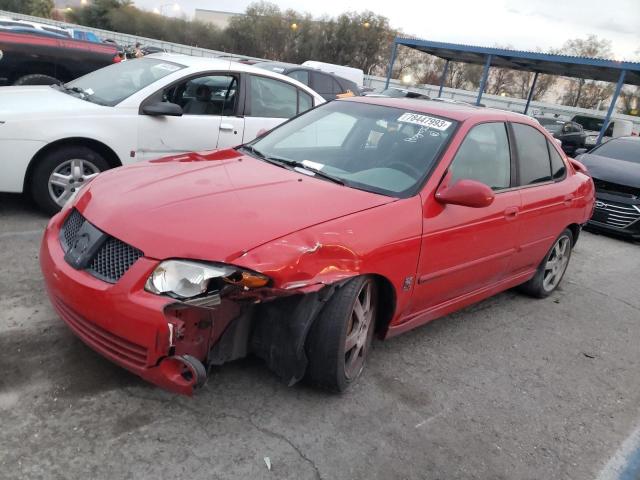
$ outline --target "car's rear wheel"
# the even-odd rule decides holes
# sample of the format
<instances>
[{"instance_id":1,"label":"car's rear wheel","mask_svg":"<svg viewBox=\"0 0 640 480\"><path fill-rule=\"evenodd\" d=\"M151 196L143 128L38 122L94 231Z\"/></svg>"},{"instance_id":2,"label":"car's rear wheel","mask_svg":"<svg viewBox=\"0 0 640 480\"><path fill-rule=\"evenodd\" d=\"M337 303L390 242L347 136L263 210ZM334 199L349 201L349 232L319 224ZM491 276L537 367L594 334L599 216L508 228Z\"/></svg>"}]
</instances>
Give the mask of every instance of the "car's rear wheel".
<instances>
[{"instance_id":1,"label":"car's rear wheel","mask_svg":"<svg viewBox=\"0 0 640 480\"><path fill-rule=\"evenodd\" d=\"M13 85L17 86L36 85L50 85L62 83L54 77L42 74L31 74L20 77L16 80Z\"/></svg>"},{"instance_id":2,"label":"car's rear wheel","mask_svg":"<svg viewBox=\"0 0 640 480\"><path fill-rule=\"evenodd\" d=\"M573 243L573 236L572 231L566 228L556 240L551 248L539 266L534 277L519 287L522 292L538 298L544 298L551 294L559 285L565 273L569 263L571 255Z\"/></svg>"},{"instance_id":3,"label":"car's rear wheel","mask_svg":"<svg viewBox=\"0 0 640 480\"><path fill-rule=\"evenodd\" d=\"M377 309L377 286L373 278L366 276L354 278L337 290L325 306L314 323L309 333L306 344L306 350L308 358L307 379L313 384L331 391L341 392L358 379L362 372L370 349L375 328Z\"/></svg>"},{"instance_id":4,"label":"car's rear wheel","mask_svg":"<svg viewBox=\"0 0 640 480\"><path fill-rule=\"evenodd\" d=\"M109 163L99 154L86 146L65 146L47 153L44 157L40 158L33 172L30 188L33 199L42 210L50 214L54 214L60 210L75 191L87 181L99 173L110 168Z\"/></svg>"}]
</instances>

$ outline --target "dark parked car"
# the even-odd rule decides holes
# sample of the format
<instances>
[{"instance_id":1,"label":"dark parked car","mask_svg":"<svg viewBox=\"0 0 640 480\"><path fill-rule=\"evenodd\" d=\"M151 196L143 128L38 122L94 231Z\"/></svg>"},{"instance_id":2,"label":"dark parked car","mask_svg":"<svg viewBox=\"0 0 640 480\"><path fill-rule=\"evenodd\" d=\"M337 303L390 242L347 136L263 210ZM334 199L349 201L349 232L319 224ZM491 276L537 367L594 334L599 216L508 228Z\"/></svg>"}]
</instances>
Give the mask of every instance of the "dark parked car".
<instances>
[{"instance_id":1,"label":"dark parked car","mask_svg":"<svg viewBox=\"0 0 640 480\"><path fill-rule=\"evenodd\" d=\"M108 44L100 44L71 39L57 34L41 30L19 27L0 28L0 49L3 53L0 63L0 85L47 85L63 82L67 82L110 64L120 61L116 47Z\"/></svg>"},{"instance_id":2,"label":"dark parked car","mask_svg":"<svg viewBox=\"0 0 640 480\"><path fill-rule=\"evenodd\" d=\"M568 155L573 156L576 150L585 147L585 141L587 136L582 126L578 123L569 121L565 121L550 117L535 117L538 122L557 139L561 140L563 151Z\"/></svg>"},{"instance_id":3,"label":"dark parked car","mask_svg":"<svg viewBox=\"0 0 640 480\"><path fill-rule=\"evenodd\" d=\"M401 88L394 87L390 87L381 91L377 93L376 92L367 94L367 96L376 97L406 98L415 98L427 100L431 99L429 96L423 93Z\"/></svg>"},{"instance_id":4,"label":"dark parked car","mask_svg":"<svg viewBox=\"0 0 640 480\"><path fill-rule=\"evenodd\" d=\"M350 93L357 96L360 95L359 87L353 82L347 79L311 68L298 65L279 62L261 62L253 64L256 67L261 68L285 75L295 79L308 86L318 93L327 101L335 99L342 95Z\"/></svg>"},{"instance_id":5,"label":"dark parked car","mask_svg":"<svg viewBox=\"0 0 640 480\"><path fill-rule=\"evenodd\" d=\"M576 158L587 167L593 179L596 189L596 202L594 214L588 225L596 229L612 232L640 240L640 137L630 136L616 138L608 141L588 152L581 154Z\"/></svg>"}]
</instances>

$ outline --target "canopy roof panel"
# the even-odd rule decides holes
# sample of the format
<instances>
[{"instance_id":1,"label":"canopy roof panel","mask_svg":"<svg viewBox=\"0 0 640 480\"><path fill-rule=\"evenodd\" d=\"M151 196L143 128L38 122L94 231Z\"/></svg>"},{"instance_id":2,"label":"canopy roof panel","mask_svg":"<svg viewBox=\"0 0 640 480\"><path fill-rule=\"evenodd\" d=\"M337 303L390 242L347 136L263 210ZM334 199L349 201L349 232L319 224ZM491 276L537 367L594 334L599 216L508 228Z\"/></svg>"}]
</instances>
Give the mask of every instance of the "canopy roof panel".
<instances>
[{"instance_id":1,"label":"canopy roof panel","mask_svg":"<svg viewBox=\"0 0 640 480\"><path fill-rule=\"evenodd\" d=\"M394 43L419 50L446 60L485 65L487 56L491 54L491 66L526 71L537 72L554 75L614 82L618 81L621 70L626 70L625 84L640 86L640 62L619 61L607 59L554 54L457 44L424 40L410 37L396 37Z\"/></svg>"}]
</instances>

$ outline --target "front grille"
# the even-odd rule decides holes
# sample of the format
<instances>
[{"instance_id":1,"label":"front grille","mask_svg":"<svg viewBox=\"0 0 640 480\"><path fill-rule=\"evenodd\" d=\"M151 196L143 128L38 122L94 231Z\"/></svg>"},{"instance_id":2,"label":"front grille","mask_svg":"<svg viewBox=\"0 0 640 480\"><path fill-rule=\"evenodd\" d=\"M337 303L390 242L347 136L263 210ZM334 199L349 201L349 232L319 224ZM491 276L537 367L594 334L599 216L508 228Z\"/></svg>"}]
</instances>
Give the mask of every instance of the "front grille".
<instances>
[{"instance_id":1,"label":"front grille","mask_svg":"<svg viewBox=\"0 0 640 480\"><path fill-rule=\"evenodd\" d=\"M95 277L110 283L116 283L138 259L144 255L142 251L117 239L117 238L109 236L104 243L96 252L88 265L86 271ZM64 252L67 253L76 239L81 228L87 220L74 208L65 221L61 230L60 241Z\"/></svg>"},{"instance_id":2,"label":"front grille","mask_svg":"<svg viewBox=\"0 0 640 480\"><path fill-rule=\"evenodd\" d=\"M124 274L139 258L143 256L143 252L111 236L97 253L89 267L88 271L98 278L111 283L117 282Z\"/></svg>"},{"instance_id":3,"label":"front grille","mask_svg":"<svg viewBox=\"0 0 640 480\"><path fill-rule=\"evenodd\" d=\"M87 343L99 351L112 356L124 363L137 367L145 367L147 362L147 349L110 332L89 321L74 311L58 298L54 298L54 306L60 315L73 330Z\"/></svg>"},{"instance_id":4,"label":"front grille","mask_svg":"<svg viewBox=\"0 0 640 480\"><path fill-rule=\"evenodd\" d=\"M639 220L640 220L640 207L637 206L621 204L616 202L597 200L592 220L596 222L603 223L619 229L623 229L627 228Z\"/></svg>"},{"instance_id":5,"label":"front grille","mask_svg":"<svg viewBox=\"0 0 640 480\"><path fill-rule=\"evenodd\" d=\"M596 190L607 193L611 193L630 198L634 199L636 198L640 198L640 188L632 187L602 180L601 179L593 178L594 183Z\"/></svg>"},{"instance_id":6,"label":"front grille","mask_svg":"<svg viewBox=\"0 0 640 480\"><path fill-rule=\"evenodd\" d=\"M74 208L67 218L64 224L63 228L62 245L65 252L68 250L71 243L76 237L81 227L85 221L84 217Z\"/></svg>"}]
</instances>

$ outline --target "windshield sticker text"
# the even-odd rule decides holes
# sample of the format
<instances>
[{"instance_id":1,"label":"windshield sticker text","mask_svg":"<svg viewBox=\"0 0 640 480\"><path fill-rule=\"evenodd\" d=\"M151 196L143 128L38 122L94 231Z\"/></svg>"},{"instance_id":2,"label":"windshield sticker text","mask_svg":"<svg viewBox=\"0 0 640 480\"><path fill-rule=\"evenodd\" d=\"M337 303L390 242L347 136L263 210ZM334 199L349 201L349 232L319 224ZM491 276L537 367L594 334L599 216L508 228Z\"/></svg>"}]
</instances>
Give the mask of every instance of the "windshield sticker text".
<instances>
[{"instance_id":1,"label":"windshield sticker text","mask_svg":"<svg viewBox=\"0 0 640 480\"><path fill-rule=\"evenodd\" d=\"M442 131L446 130L451 126L452 122L433 117L408 112L401 115L397 120L399 122L410 123Z\"/></svg>"}]
</instances>

